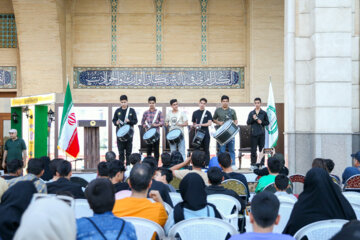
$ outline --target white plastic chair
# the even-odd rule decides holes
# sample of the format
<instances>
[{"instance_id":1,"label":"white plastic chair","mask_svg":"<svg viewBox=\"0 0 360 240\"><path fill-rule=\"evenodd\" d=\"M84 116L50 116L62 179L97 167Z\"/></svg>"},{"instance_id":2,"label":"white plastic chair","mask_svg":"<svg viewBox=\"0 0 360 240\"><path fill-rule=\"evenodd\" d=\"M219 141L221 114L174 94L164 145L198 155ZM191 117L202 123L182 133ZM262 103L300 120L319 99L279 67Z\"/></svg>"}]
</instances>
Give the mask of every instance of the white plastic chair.
<instances>
[{"instance_id":1,"label":"white plastic chair","mask_svg":"<svg viewBox=\"0 0 360 240\"><path fill-rule=\"evenodd\" d=\"M163 203L163 204L168 215L170 215L173 210L173 209L168 203L164 202ZM151 198L149 198L147 199L154 203L155 201Z\"/></svg>"},{"instance_id":2,"label":"white plastic chair","mask_svg":"<svg viewBox=\"0 0 360 240\"><path fill-rule=\"evenodd\" d=\"M207 196L207 202L214 204L219 212L224 216L224 220L228 221L229 223L235 227L235 229L238 229L238 215L241 208L239 201L235 198L231 196L223 194L213 194ZM232 211L234 208L235 206L235 210L233 214Z\"/></svg>"},{"instance_id":3,"label":"white plastic chair","mask_svg":"<svg viewBox=\"0 0 360 240\"><path fill-rule=\"evenodd\" d=\"M279 203L285 202L295 204L297 201L298 200L294 198L297 198L293 196L295 195L286 194L285 196L285 194L281 195L277 195L275 194L279 200L281 202ZM291 197L292 196L294 197Z\"/></svg>"},{"instance_id":4,"label":"white plastic chair","mask_svg":"<svg viewBox=\"0 0 360 240\"><path fill-rule=\"evenodd\" d=\"M92 180L96 179L97 175L97 173L90 173L92 172L84 173L80 173L76 172L78 173L72 173L72 177L78 177L82 178L88 182L89 184Z\"/></svg>"},{"instance_id":5,"label":"white plastic chair","mask_svg":"<svg viewBox=\"0 0 360 240\"><path fill-rule=\"evenodd\" d=\"M279 213L278 213L280 216L280 220L278 224L274 226L273 232L278 233L282 233L289 219L295 203L294 201L290 202L292 199L289 202L287 198L285 201L279 199L280 203Z\"/></svg>"},{"instance_id":6,"label":"white plastic chair","mask_svg":"<svg viewBox=\"0 0 360 240\"><path fill-rule=\"evenodd\" d=\"M85 199L75 199L75 214L76 218L87 217L92 217L93 215L93 211L90 207L87 200Z\"/></svg>"},{"instance_id":7,"label":"white plastic chair","mask_svg":"<svg viewBox=\"0 0 360 240\"><path fill-rule=\"evenodd\" d=\"M191 240L198 239L215 240L224 239L228 234L233 235L238 233L236 229L230 224L220 219L214 218L193 218L191 219L184 220L174 225L169 231L168 237L171 239L175 239L175 237L178 233L182 240Z\"/></svg>"},{"instance_id":8,"label":"white plastic chair","mask_svg":"<svg viewBox=\"0 0 360 240\"><path fill-rule=\"evenodd\" d=\"M360 220L360 193L356 192L346 191L348 192L343 192L343 194L348 201L349 201L355 212L358 220Z\"/></svg>"},{"instance_id":9,"label":"white plastic chair","mask_svg":"<svg viewBox=\"0 0 360 240\"><path fill-rule=\"evenodd\" d=\"M137 237L138 240L151 240L154 233L156 232L159 239L165 239L165 233L162 227L158 224L154 222L147 219L135 217L121 217L126 221L130 222L134 225Z\"/></svg>"},{"instance_id":10,"label":"white plastic chair","mask_svg":"<svg viewBox=\"0 0 360 240\"><path fill-rule=\"evenodd\" d=\"M174 192L169 192L170 197L172 201L174 208L176 205L177 204L183 201L183 200L180 193Z\"/></svg>"},{"instance_id":11,"label":"white plastic chair","mask_svg":"<svg viewBox=\"0 0 360 240\"><path fill-rule=\"evenodd\" d=\"M303 227L295 233L294 237L296 240L300 240L301 239L305 236L307 236L308 240L312 240L329 239L333 237L336 233L340 231L343 225L348 222L348 220L338 219L334 219L330 220L325 220L312 223L307 225Z\"/></svg>"}]
</instances>

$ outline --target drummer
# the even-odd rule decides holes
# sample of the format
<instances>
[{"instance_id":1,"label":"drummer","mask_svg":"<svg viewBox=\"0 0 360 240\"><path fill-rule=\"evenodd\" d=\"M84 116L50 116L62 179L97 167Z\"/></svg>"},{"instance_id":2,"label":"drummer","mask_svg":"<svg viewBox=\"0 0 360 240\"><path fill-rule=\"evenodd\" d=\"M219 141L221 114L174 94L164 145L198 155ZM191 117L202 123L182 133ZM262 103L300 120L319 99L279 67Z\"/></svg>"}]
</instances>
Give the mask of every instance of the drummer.
<instances>
[{"instance_id":1,"label":"drummer","mask_svg":"<svg viewBox=\"0 0 360 240\"><path fill-rule=\"evenodd\" d=\"M163 126L164 122L164 119L161 111L155 108L156 102L156 97L152 96L148 97L149 110L145 111L143 115L141 123L143 127L144 127L146 131L150 129L151 128L156 128L157 131L160 135L160 131L159 128ZM147 147L147 156L151 156L152 151L154 151L154 156L157 161L159 160L159 148L160 138L153 144L148 144Z\"/></svg>"},{"instance_id":2,"label":"drummer","mask_svg":"<svg viewBox=\"0 0 360 240\"><path fill-rule=\"evenodd\" d=\"M170 103L172 110L169 111L166 116L165 121L166 126L169 127L169 132L175 129L179 129L181 130L183 135L184 135L184 127L188 125L188 120L186 115L185 112L180 112L178 109L178 103L177 99L172 99L171 98ZM170 148L171 152L175 151L179 151L184 159L186 159L185 150L185 140L183 137L179 144L170 144Z\"/></svg>"},{"instance_id":3,"label":"drummer","mask_svg":"<svg viewBox=\"0 0 360 240\"><path fill-rule=\"evenodd\" d=\"M232 120L236 126L238 123L237 118L235 110L229 107L229 98L226 94L221 97L221 104L222 106L216 109L214 114L213 116L213 120L216 125L215 128L217 129L227 121ZM235 165L235 138L233 137L228 143L221 146L217 143L217 146L219 150L219 153L225 153L227 148L229 152L232 160L232 165Z\"/></svg>"},{"instance_id":4,"label":"drummer","mask_svg":"<svg viewBox=\"0 0 360 240\"><path fill-rule=\"evenodd\" d=\"M194 111L192 117L193 126L194 128L203 130L205 132L205 136L201 144L200 148L203 148L205 153L205 162L206 166L207 166L210 160L210 154L209 150L210 144L210 137L209 128L212 124L212 117L211 113L207 110L206 111L205 107L207 103L207 99L205 98L201 98L199 102L199 110Z\"/></svg>"},{"instance_id":5,"label":"drummer","mask_svg":"<svg viewBox=\"0 0 360 240\"><path fill-rule=\"evenodd\" d=\"M124 126L126 124L130 125L132 127L137 124L138 121L136 113L134 109L128 107L128 99L126 95L121 95L120 98L121 107L117 109L116 110L112 121L113 123L116 127L116 134L120 127ZM119 153L119 160L123 162L124 162L125 158L124 154L125 156L126 154L126 165L130 165L129 155L130 156L132 152L132 145L133 139L131 136L131 138L124 142L120 141L118 137L117 140L117 145Z\"/></svg>"}]
</instances>

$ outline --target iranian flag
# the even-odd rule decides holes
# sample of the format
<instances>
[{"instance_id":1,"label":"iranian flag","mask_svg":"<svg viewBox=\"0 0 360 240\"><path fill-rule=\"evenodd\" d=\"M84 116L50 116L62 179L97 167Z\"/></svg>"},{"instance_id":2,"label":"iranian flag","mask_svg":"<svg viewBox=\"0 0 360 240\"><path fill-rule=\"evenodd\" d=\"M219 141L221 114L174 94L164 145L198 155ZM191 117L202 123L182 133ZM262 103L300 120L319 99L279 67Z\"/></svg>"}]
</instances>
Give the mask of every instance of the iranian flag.
<instances>
[{"instance_id":1,"label":"iranian flag","mask_svg":"<svg viewBox=\"0 0 360 240\"><path fill-rule=\"evenodd\" d=\"M278 138L278 127L277 120L275 103L273 91L271 81L269 87L269 92L267 104L267 113L269 121L269 125L266 128L266 137L265 144L266 148L271 148L276 147Z\"/></svg>"},{"instance_id":2,"label":"iranian flag","mask_svg":"<svg viewBox=\"0 0 360 240\"><path fill-rule=\"evenodd\" d=\"M64 150L66 154L74 158L77 158L79 151L79 145L77 129L77 123L75 115L73 103L70 88L68 81L65 97L62 116L59 136L58 143L58 149Z\"/></svg>"}]
</instances>

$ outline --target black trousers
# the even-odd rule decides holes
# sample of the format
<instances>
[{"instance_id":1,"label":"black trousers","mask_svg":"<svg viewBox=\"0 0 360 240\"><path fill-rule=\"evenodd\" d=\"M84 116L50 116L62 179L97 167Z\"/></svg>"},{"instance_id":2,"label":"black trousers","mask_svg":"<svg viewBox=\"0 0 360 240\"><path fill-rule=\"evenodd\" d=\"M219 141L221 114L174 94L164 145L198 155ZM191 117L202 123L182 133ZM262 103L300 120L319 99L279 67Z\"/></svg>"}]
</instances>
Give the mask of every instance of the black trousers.
<instances>
[{"instance_id":1,"label":"black trousers","mask_svg":"<svg viewBox=\"0 0 360 240\"><path fill-rule=\"evenodd\" d=\"M152 152L154 152L154 156L157 161L159 160L159 150L160 140L157 141L153 144L151 144L147 145L147 156L151 156Z\"/></svg>"},{"instance_id":2,"label":"black trousers","mask_svg":"<svg viewBox=\"0 0 360 240\"><path fill-rule=\"evenodd\" d=\"M195 149L200 150L200 148L203 148L205 153L205 165L208 166L210 159L210 154L209 150L210 144L210 135L206 134L201 144L198 148Z\"/></svg>"},{"instance_id":3,"label":"black trousers","mask_svg":"<svg viewBox=\"0 0 360 240\"><path fill-rule=\"evenodd\" d=\"M263 134L264 135L255 136L251 136L251 165L255 165L257 160L257 147L259 147L259 151L262 151L263 147L264 149L265 139L265 135ZM261 161L263 165L263 158Z\"/></svg>"},{"instance_id":4,"label":"black trousers","mask_svg":"<svg viewBox=\"0 0 360 240\"><path fill-rule=\"evenodd\" d=\"M130 156L132 152L132 146L133 138L130 138L128 141L124 142L120 141L117 137L117 143L119 154L119 160L125 163L125 155L126 157L126 165L130 165L129 155Z\"/></svg>"}]
</instances>

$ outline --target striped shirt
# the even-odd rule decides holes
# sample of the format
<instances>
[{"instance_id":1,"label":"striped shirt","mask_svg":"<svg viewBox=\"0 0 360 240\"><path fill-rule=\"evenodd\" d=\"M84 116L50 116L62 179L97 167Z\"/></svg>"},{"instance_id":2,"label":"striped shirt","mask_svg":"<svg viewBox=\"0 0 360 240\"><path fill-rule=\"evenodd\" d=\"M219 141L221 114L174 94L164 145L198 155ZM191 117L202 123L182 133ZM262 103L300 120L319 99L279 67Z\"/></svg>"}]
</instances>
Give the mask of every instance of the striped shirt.
<instances>
[{"instance_id":1,"label":"striped shirt","mask_svg":"<svg viewBox=\"0 0 360 240\"><path fill-rule=\"evenodd\" d=\"M9 188L14 185L18 182L23 181L33 181L34 184L39 194L40 193L47 193L47 189L46 185L42 179L39 179L33 174L30 173L24 176L20 176L9 180L8 183L9 184ZM35 180L36 179L38 180Z\"/></svg>"}]
</instances>

